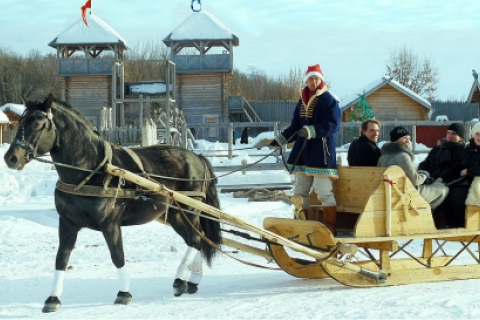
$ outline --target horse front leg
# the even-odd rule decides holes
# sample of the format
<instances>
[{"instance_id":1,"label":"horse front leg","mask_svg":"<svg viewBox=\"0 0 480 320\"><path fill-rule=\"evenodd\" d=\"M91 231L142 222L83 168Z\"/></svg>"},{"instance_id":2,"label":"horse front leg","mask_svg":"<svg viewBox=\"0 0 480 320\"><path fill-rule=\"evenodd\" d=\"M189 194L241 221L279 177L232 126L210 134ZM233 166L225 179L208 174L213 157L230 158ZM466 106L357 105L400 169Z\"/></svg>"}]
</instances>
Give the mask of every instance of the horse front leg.
<instances>
[{"instance_id":1,"label":"horse front leg","mask_svg":"<svg viewBox=\"0 0 480 320\"><path fill-rule=\"evenodd\" d=\"M71 252L72 252L77 239L80 228L76 226L66 224L61 217L59 220L59 245L56 257L54 279L50 295L45 302L42 311L44 313L56 312L60 307L61 303L59 299L63 291L64 278L65 272Z\"/></svg>"},{"instance_id":2,"label":"horse front leg","mask_svg":"<svg viewBox=\"0 0 480 320\"><path fill-rule=\"evenodd\" d=\"M132 299L132 295L130 293L130 280L126 270L122 236L120 224L111 222L106 224L102 229L103 234L110 251L111 257L113 263L117 268L119 279L119 291L116 299L114 303L119 304L126 305L130 303Z\"/></svg>"}]
</instances>

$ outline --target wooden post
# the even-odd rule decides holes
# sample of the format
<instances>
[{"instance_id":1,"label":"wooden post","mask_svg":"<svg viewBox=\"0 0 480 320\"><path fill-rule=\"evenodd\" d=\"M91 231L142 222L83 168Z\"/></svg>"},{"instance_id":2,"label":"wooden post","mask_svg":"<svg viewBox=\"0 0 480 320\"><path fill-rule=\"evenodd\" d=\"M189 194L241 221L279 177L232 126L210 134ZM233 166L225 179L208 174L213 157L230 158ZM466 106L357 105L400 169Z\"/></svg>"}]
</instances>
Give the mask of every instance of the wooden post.
<instances>
[{"instance_id":1,"label":"wooden post","mask_svg":"<svg viewBox=\"0 0 480 320\"><path fill-rule=\"evenodd\" d=\"M416 137L416 125L413 125L412 128L412 152L415 153L416 149L416 142L417 144Z\"/></svg>"},{"instance_id":2,"label":"wooden post","mask_svg":"<svg viewBox=\"0 0 480 320\"><path fill-rule=\"evenodd\" d=\"M143 96L141 93L139 96L139 120L137 126L139 128L141 128L144 122L144 118L148 119L148 117L144 117L143 97Z\"/></svg>"},{"instance_id":3,"label":"wooden post","mask_svg":"<svg viewBox=\"0 0 480 320\"><path fill-rule=\"evenodd\" d=\"M124 99L125 97L124 75L124 65L122 62L120 65L120 88L119 86L120 92L120 99ZM125 126L125 104L123 101L120 105L120 126L123 127Z\"/></svg>"},{"instance_id":4,"label":"wooden post","mask_svg":"<svg viewBox=\"0 0 480 320\"><path fill-rule=\"evenodd\" d=\"M392 221L391 223L392 217L391 218L392 213L392 209L391 198L392 191L391 180L388 174L383 176L384 181L385 191L385 224L386 236L391 236L391 227Z\"/></svg>"},{"instance_id":5,"label":"wooden post","mask_svg":"<svg viewBox=\"0 0 480 320\"><path fill-rule=\"evenodd\" d=\"M182 130L181 134L182 147L186 149L188 148L188 146L187 142L189 130L187 128L187 124L184 122L183 121L181 130Z\"/></svg>"},{"instance_id":6,"label":"wooden post","mask_svg":"<svg viewBox=\"0 0 480 320\"><path fill-rule=\"evenodd\" d=\"M98 128L98 130L104 130L106 127L106 115L107 109L106 107L102 107L101 109L100 118L100 122Z\"/></svg>"},{"instance_id":7,"label":"wooden post","mask_svg":"<svg viewBox=\"0 0 480 320\"><path fill-rule=\"evenodd\" d=\"M233 157L233 133L234 127L233 129L233 124L231 121L228 125L228 134L227 132L228 138L228 159L232 159Z\"/></svg>"}]
</instances>

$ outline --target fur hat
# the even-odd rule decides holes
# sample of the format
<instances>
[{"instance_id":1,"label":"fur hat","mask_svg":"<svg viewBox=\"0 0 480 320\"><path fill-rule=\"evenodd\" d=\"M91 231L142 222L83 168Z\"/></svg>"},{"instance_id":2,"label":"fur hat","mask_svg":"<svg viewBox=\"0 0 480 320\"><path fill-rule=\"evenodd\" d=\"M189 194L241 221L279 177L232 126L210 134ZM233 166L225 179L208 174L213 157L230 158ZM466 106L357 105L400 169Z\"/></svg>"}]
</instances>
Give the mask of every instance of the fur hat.
<instances>
[{"instance_id":1,"label":"fur hat","mask_svg":"<svg viewBox=\"0 0 480 320\"><path fill-rule=\"evenodd\" d=\"M464 124L458 123L452 123L448 128L447 130L450 130L456 132L463 140L465 137L465 129L463 125Z\"/></svg>"},{"instance_id":2,"label":"fur hat","mask_svg":"<svg viewBox=\"0 0 480 320\"><path fill-rule=\"evenodd\" d=\"M323 80L324 80L322 71L319 64L315 64L317 65L308 66L306 73L306 79L307 79L311 76L317 76L321 78L323 82Z\"/></svg>"},{"instance_id":3,"label":"fur hat","mask_svg":"<svg viewBox=\"0 0 480 320\"><path fill-rule=\"evenodd\" d=\"M471 137L473 138L475 134L475 133L480 131L480 122L478 122L472 127L471 132Z\"/></svg>"},{"instance_id":4,"label":"fur hat","mask_svg":"<svg viewBox=\"0 0 480 320\"><path fill-rule=\"evenodd\" d=\"M404 127L398 126L396 127L390 131L390 141L393 142L397 141L400 138L404 136L410 135L411 137L411 131Z\"/></svg>"}]
</instances>

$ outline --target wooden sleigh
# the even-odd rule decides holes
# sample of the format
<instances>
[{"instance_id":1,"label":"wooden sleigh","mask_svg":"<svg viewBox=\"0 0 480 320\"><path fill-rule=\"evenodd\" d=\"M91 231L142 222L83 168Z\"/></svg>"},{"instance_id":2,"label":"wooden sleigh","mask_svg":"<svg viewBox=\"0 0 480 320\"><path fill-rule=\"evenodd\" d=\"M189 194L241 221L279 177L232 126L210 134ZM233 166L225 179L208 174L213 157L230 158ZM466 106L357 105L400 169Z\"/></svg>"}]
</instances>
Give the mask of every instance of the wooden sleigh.
<instances>
[{"instance_id":1,"label":"wooden sleigh","mask_svg":"<svg viewBox=\"0 0 480 320\"><path fill-rule=\"evenodd\" d=\"M467 206L466 215L466 227L458 229L436 230L429 204L420 196L400 167L392 166L388 168L366 167L340 167L334 190L337 202L337 225L343 232L336 238L321 222L321 206L313 200L317 198L312 194L311 214L315 214L320 221L297 220L276 218L265 218L262 228L249 223L222 211L120 168L106 164L105 171L113 175L122 177L148 190L170 197L175 202L187 204L241 229L255 233L267 241L268 251L226 238L222 241L225 245L268 258L272 257L282 269L293 276L303 278L332 278L346 285L362 287L395 285L413 283L476 278L480 277L479 247L480 237L480 206ZM468 265L456 265L458 256L463 252L469 252L472 262ZM452 242L459 244L453 253L448 252L445 244ZM420 242L422 247L419 253L409 249L412 243L416 243L416 251ZM472 250L471 245L476 245L475 254Z\"/></svg>"},{"instance_id":2,"label":"wooden sleigh","mask_svg":"<svg viewBox=\"0 0 480 320\"><path fill-rule=\"evenodd\" d=\"M392 166L388 168L374 167L339 167L339 178L334 184L334 191L337 202L337 228L341 230L338 237L334 237L321 222L271 218L264 219L264 228L284 237L305 245L329 250L332 254L351 256L351 252L342 252L336 247L340 244L349 245L362 252L362 260L358 260L359 253L351 263L373 270L385 272L388 276L386 281L382 283L369 281L347 271L322 263L322 269L317 267L318 262L292 257L283 247L270 245L270 249L277 263L287 272L295 277L314 278L331 277L347 285L356 286L377 286L476 278L480 277L479 247L480 239L480 207L467 204L465 223L465 228L437 230L429 204L423 199L400 167ZM321 206L312 192L309 216L315 216L322 222ZM455 265L461 252L469 252L472 264L468 265ZM446 245L451 242L459 243L453 253L447 252ZM421 251L417 250L420 242ZM416 243L416 248L410 249Z\"/></svg>"}]
</instances>

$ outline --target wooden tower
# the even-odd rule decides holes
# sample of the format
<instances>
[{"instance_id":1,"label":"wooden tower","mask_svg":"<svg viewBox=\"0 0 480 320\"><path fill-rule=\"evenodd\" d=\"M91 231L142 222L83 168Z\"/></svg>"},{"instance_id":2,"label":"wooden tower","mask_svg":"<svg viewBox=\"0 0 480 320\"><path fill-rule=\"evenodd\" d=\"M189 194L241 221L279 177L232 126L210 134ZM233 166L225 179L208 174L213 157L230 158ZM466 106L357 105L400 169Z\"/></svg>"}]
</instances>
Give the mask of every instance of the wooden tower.
<instances>
[{"instance_id":1,"label":"wooden tower","mask_svg":"<svg viewBox=\"0 0 480 320\"><path fill-rule=\"evenodd\" d=\"M229 118L228 107L228 90L233 68L233 47L239 45L239 39L215 17L207 12L203 11L193 13L172 31L163 41L170 49L169 57L176 65L176 97L177 107L182 110L186 121L191 128L195 128L195 124L213 124L203 131L196 130L198 137L214 141L225 136L226 132L219 132L214 123L227 122Z\"/></svg>"},{"instance_id":2,"label":"wooden tower","mask_svg":"<svg viewBox=\"0 0 480 320\"><path fill-rule=\"evenodd\" d=\"M112 86L117 81L112 81L112 76L123 77L123 72L114 72L117 67L117 63L124 60L124 51L128 49L126 42L119 34L97 16L91 14L87 16L88 27L81 18L57 36L49 45L57 50L57 73L61 78L61 99L69 103L79 111L98 128L100 121L102 107L112 107L112 92L116 92ZM114 115L113 123L114 127L118 121ZM118 115L114 107L113 114Z\"/></svg>"}]
</instances>

